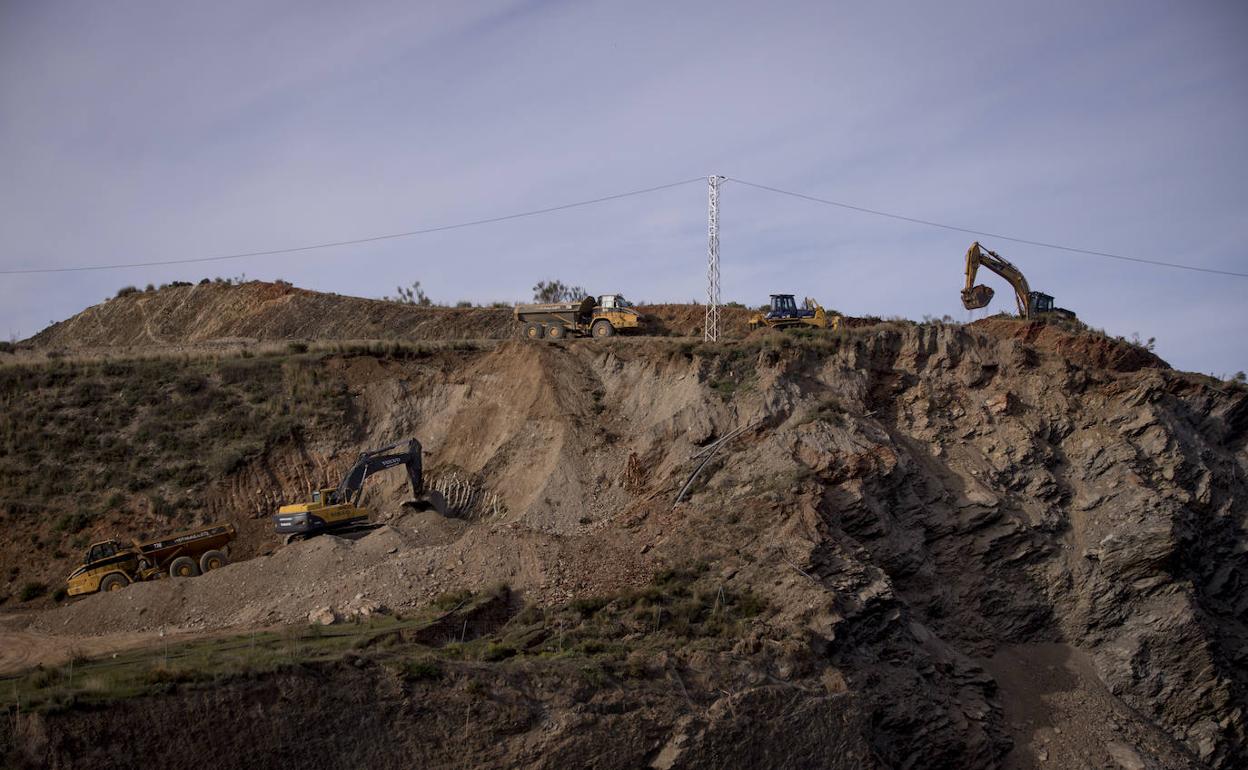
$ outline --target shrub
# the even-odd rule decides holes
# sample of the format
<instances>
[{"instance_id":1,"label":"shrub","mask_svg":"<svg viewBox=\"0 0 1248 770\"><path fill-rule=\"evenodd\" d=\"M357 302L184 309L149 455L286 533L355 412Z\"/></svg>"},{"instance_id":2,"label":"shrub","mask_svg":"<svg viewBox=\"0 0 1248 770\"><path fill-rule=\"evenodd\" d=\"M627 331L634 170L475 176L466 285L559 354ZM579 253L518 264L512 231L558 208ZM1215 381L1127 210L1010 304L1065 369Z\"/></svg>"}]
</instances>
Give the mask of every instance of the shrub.
<instances>
[{"instance_id":1,"label":"shrub","mask_svg":"<svg viewBox=\"0 0 1248 770\"><path fill-rule=\"evenodd\" d=\"M538 281L533 288L533 301L539 303L570 302L579 300L589 295L588 291L584 287L565 284L557 279L549 281Z\"/></svg>"},{"instance_id":2,"label":"shrub","mask_svg":"<svg viewBox=\"0 0 1248 770\"><path fill-rule=\"evenodd\" d=\"M118 298L138 293L139 289L135 286L129 285L118 290L116 294Z\"/></svg>"},{"instance_id":3,"label":"shrub","mask_svg":"<svg viewBox=\"0 0 1248 770\"><path fill-rule=\"evenodd\" d=\"M71 534L76 534L89 526L93 517L91 513L82 511L75 513L68 513L61 515L54 526L55 531L65 532Z\"/></svg>"},{"instance_id":4,"label":"shrub","mask_svg":"<svg viewBox=\"0 0 1248 770\"><path fill-rule=\"evenodd\" d=\"M421 286L419 281L415 281L408 287L396 287L397 296L393 297L383 297L384 300L401 304L423 306L427 307L433 304L431 299L426 295Z\"/></svg>"},{"instance_id":5,"label":"shrub","mask_svg":"<svg viewBox=\"0 0 1248 770\"><path fill-rule=\"evenodd\" d=\"M481 653L481 659L490 662L497 662L516 655L517 651L513 648L507 645L495 643L488 643Z\"/></svg>"},{"instance_id":6,"label":"shrub","mask_svg":"<svg viewBox=\"0 0 1248 770\"><path fill-rule=\"evenodd\" d=\"M434 599L432 605L444 611L449 611L459 606L468 602L472 597L472 592L468 590L444 593Z\"/></svg>"},{"instance_id":7,"label":"shrub","mask_svg":"<svg viewBox=\"0 0 1248 770\"><path fill-rule=\"evenodd\" d=\"M443 672L441 667L436 661L428 659L407 661L402 668L403 677L409 681L435 681L441 679Z\"/></svg>"},{"instance_id":8,"label":"shrub","mask_svg":"<svg viewBox=\"0 0 1248 770\"><path fill-rule=\"evenodd\" d=\"M308 352L309 346L306 342L298 341L294 341L287 344L287 351L292 354L302 354Z\"/></svg>"},{"instance_id":9,"label":"shrub","mask_svg":"<svg viewBox=\"0 0 1248 770\"><path fill-rule=\"evenodd\" d=\"M574 600L570 605L571 609L577 612L583 617L588 618L607 605L609 600L605 597L589 597Z\"/></svg>"},{"instance_id":10,"label":"shrub","mask_svg":"<svg viewBox=\"0 0 1248 770\"><path fill-rule=\"evenodd\" d=\"M23 585L19 592L19 600L23 602L27 602L44 595L47 591L47 585L40 582L30 582Z\"/></svg>"},{"instance_id":11,"label":"shrub","mask_svg":"<svg viewBox=\"0 0 1248 770\"><path fill-rule=\"evenodd\" d=\"M466 300L461 300L456 303L455 308L472 308L474 304L470 301Z\"/></svg>"}]
</instances>

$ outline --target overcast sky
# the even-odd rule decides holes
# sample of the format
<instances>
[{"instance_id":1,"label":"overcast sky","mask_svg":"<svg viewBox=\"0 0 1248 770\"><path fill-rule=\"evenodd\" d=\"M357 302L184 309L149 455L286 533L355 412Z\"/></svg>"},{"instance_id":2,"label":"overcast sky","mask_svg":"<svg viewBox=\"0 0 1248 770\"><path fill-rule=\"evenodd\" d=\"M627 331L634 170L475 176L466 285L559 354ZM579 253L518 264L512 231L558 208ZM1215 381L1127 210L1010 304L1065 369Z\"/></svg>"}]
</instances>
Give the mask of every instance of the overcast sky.
<instances>
[{"instance_id":1,"label":"overcast sky","mask_svg":"<svg viewBox=\"0 0 1248 770\"><path fill-rule=\"evenodd\" d=\"M753 3L633 2L48 2L0 0L0 270L200 257L371 236L514 213L716 173L876 209L1035 240L1248 273L1248 4L1238 1ZM705 298L706 185L693 185L538 217L430 235L265 258L101 272L0 276L0 335L23 338L111 295L121 286L224 276L288 280L308 288L377 298L418 279L436 301L526 300L538 279L555 278L638 299L684 301ZM791 292L851 314L972 317L959 303L964 253L973 236L864 215L728 183L722 193L723 299L761 304L770 292ZM1157 352L1177 367L1220 375L1248 368L1248 281L1072 254L986 238L979 239L1020 266L1031 281L1090 324L1114 334L1157 338ZM998 296L983 314L1014 308L1008 286L989 274Z\"/></svg>"}]
</instances>

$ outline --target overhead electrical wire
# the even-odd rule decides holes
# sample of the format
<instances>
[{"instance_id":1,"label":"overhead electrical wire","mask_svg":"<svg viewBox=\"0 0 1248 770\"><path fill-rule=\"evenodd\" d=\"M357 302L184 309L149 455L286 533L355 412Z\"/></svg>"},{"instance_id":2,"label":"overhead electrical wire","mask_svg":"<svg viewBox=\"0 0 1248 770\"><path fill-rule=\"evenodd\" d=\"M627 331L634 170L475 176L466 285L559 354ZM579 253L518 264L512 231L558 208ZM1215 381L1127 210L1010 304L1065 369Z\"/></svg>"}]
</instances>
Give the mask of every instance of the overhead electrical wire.
<instances>
[{"instance_id":1,"label":"overhead electrical wire","mask_svg":"<svg viewBox=\"0 0 1248 770\"><path fill-rule=\"evenodd\" d=\"M809 201L859 212L948 230L1074 253L1166 267L1235 277L1248 278L1248 273L1231 271L1129 256L1050 243L951 225L830 200L760 184L732 177L724 177L727 181Z\"/></svg>"},{"instance_id":2,"label":"overhead electrical wire","mask_svg":"<svg viewBox=\"0 0 1248 770\"><path fill-rule=\"evenodd\" d=\"M546 214L664 190L700 181L705 182L706 177L697 177L667 184L544 208L505 215L403 232L321 243L294 247L202 257L115 264L62 267L0 270L0 275L55 273L88 271L199 263L286 254L409 237L472 227Z\"/></svg>"},{"instance_id":3,"label":"overhead electrical wire","mask_svg":"<svg viewBox=\"0 0 1248 770\"><path fill-rule=\"evenodd\" d=\"M106 270L201 263L287 254L431 234L525 218L651 193L706 180L706 177L696 177L671 183L554 206L493 217L396 233L319 243L301 246L200 257L111 264L0 270L0 275L43 274ZM1063 245L957 226L836 201L731 177L724 177L730 182L812 202L901 221L1056 250L1117 260L1248 279L1248 273L1224 270L1124 255Z\"/></svg>"}]
</instances>

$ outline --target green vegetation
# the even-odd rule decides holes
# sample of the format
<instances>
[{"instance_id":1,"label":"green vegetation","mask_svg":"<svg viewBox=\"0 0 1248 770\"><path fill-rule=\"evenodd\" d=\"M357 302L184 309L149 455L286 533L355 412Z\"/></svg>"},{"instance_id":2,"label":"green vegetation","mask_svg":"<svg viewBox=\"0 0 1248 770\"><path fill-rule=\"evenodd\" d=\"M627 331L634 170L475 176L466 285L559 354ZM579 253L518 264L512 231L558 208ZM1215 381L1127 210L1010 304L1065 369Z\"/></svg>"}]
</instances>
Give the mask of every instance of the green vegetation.
<instances>
[{"instance_id":1,"label":"green vegetation","mask_svg":"<svg viewBox=\"0 0 1248 770\"><path fill-rule=\"evenodd\" d=\"M182 688L214 687L239 679L257 678L296 668L370 663L385 666L408 683L416 684L466 676L466 687L478 686L472 672L481 665L568 665L570 672L599 687L613 680L661 675L645 662L661 649L730 649L751 619L766 608L760 598L749 592L730 591L711 580L705 565L663 571L648 586L549 609L529 607L508 619L500 617L491 630L437 646L426 635L440 623L456 629L474 627L480 609L507 606L506 586L483 592L448 594L420 612L406 617L378 616L357 624L300 627L219 638L207 638L123 652L99 659L78 658L62 666L36 668L0 681L0 707L48 711L100 704L136 696L167 694Z\"/></svg>"},{"instance_id":2,"label":"green vegetation","mask_svg":"<svg viewBox=\"0 0 1248 770\"><path fill-rule=\"evenodd\" d=\"M19 591L18 596L19 600L23 602L30 601L46 594L48 588L46 584L39 582L30 582L23 585Z\"/></svg>"},{"instance_id":3,"label":"green vegetation","mask_svg":"<svg viewBox=\"0 0 1248 770\"><path fill-rule=\"evenodd\" d=\"M805 424L818 421L828 422L834 425L843 425L845 421L845 409L837 398L833 396L824 398L815 409L803 418L799 424Z\"/></svg>"},{"instance_id":4,"label":"green vegetation","mask_svg":"<svg viewBox=\"0 0 1248 770\"><path fill-rule=\"evenodd\" d=\"M349 396L344 380L328 373L322 361L332 353L310 353L295 349L257 357L225 358L216 356L94 361L56 361L0 366L0 509L12 515L49 517L58 531L71 535L88 527L96 515L121 505L146 506L168 517L198 509L198 494L215 478L234 471L276 446L299 437L306 428L322 433L343 429L342 415L348 411Z\"/></svg>"}]
</instances>

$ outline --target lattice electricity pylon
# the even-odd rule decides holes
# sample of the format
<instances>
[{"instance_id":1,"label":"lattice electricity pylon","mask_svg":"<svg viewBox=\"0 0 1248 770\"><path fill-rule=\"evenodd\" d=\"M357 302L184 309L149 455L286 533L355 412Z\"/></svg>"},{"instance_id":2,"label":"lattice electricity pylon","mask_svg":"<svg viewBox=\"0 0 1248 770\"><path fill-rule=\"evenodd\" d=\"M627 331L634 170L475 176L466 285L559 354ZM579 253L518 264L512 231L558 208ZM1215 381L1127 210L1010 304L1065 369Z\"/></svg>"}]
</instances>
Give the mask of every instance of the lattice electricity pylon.
<instances>
[{"instance_id":1,"label":"lattice electricity pylon","mask_svg":"<svg viewBox=\"0 0 1248 770\"><path fill-rule=\"evenodd\" d=\"M724 176L713 175L708 178L709 187L708 218L708 277L707 300L704 327L704 341L717 341L719 328L720 312L720 276L719 253L719 189Z\"/></svg>"}]
</instances>

